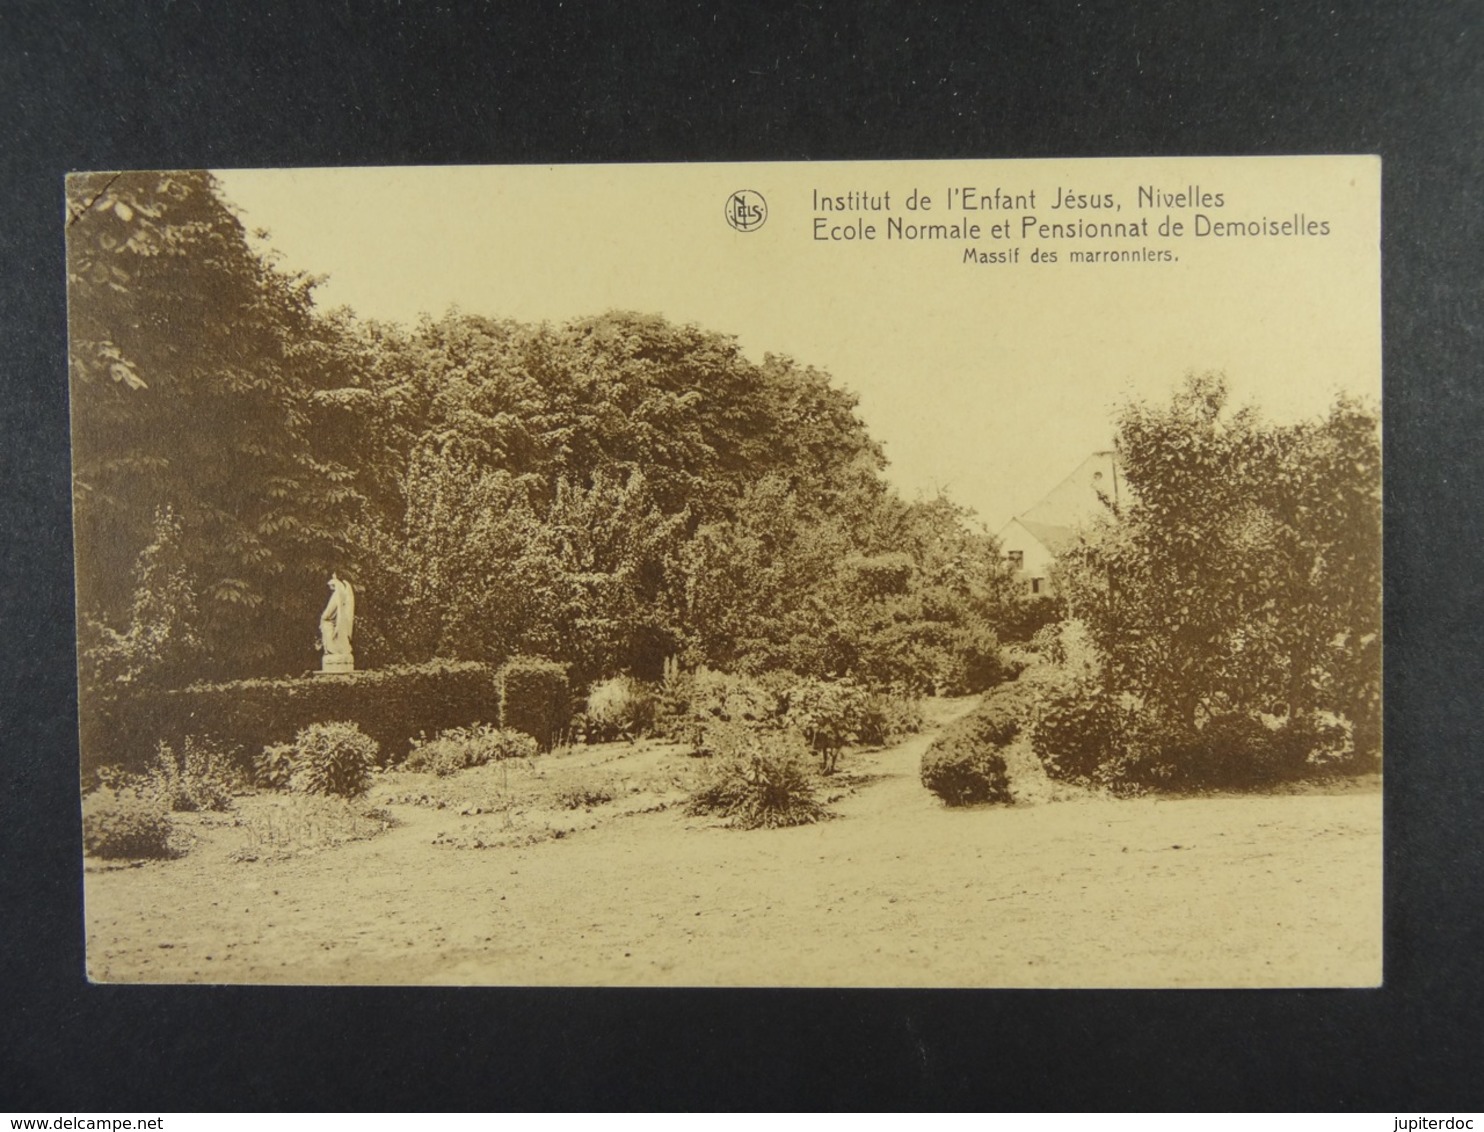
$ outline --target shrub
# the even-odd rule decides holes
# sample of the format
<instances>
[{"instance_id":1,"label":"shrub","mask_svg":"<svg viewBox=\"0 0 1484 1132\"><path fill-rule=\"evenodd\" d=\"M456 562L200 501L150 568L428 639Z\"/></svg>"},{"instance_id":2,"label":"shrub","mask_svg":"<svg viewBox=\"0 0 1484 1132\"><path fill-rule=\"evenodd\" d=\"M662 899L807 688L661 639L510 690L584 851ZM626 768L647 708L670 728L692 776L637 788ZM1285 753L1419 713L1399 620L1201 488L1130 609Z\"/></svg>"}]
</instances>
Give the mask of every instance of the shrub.
<instances>
[{"instance_id":1,"label":"shrub","mask_svg":"<svg viewBox=\"0 0 1484 1132\"><path fill-rule=\"evenodd\" d=\"M710 731L718 723L735 723L759 727L774 726L778 721L780 708L779 697L759 679L702 669L685 679L684 698L678 718L670 723L669 731L672 736L690 744L697 754L711 753L706 739Z\"/></svg>"},{"instance_id":2,"label":"shrub","mask_svg":"<svg viewBox=\"0 0 1484 1132\"><path fill-rule=\"evenodd\" d=\"M566 666L553 661L530 657L517 657L507 662L498 672L501 723L504 727L524 732L535 739L540 750L550 750L557 738L566 728L572 715Z\"/></svg>"},{"instance_id":3,"label":"shrub","mask_svg":"<svg viewBox=\"0 0 1484 1132\"><path fill-rule=\"evenodd\" d=\"M863 725L867 702L866 691L848 679L836 681L803 678L788 690L788 708L783 718L785 723L802 733L812 749L820 755L823 774L831 774L835 769L840 749L849 742L858 741Z\"/></svg>"},{"instance_id":4,"label":"shrub","mask_svg":"<svg viewBox=\"0 0 1484 1132\"><path fill-rule=\"evenodd\" d=\"M186 736L183 755L178 756L170 746L162 741L158 745L155 759L141 783L140 790L159 799L173 812L224 811L232 808L234 793L240 780L230 757L214 744L194 736Z\"/></svg>"},{"instance_id":5,"label":"shrub","mask_svg":"<svg viewBox=\"0 0 1484 1132\"><path fill-rule=\"evenodd\" d=\"M1333 770L1353 771L1374 754L1374 750L1364 747L1357 737L1364 729L1364 724L1354 724L1349 732L1338 718L1321 714L1292 717L1272 734L1270 742L1275 763L1290 776L1297 776L1307 772Z\"/></svg>"},{"instance_id":6,"label":"shrub","mask_svg":"<svg viewBox=\"0 0 1484 1132\"><path fill-rule=\"evenodd\" d=\"M999 749L1015 737L1019 726L1000 708L985 710L987 704L950 725L924 752L920 765L920 778L924 786L950 806L1012 801L1007 768Z\"/></svg>"},{"instance_id":7,"label":"shrub","mask_svg":"<svg viewBox=\"0 0 1484 1132\"><path fill-rule=\"evenodd\" d=\"M469 768L504 759L534 757L538 752L536 740L523 732L483 725L446 730L431 740L414 740L411 752L402 765L402 769L419 772L430 772L441 777Z\"/></svg>"},{"instance_id":8,"label":"shrub","mask_svg":"<svg viewBox=\"0 0 1484 1132\"><path fill-rule=\"evenodd\" d=\"M1004 641L1017 644L1031 641L1047 627L1055 625L1063 619L1066 611L1065 602L1060 596L1048 594L1021 594L1003 606L997 623L1000 635Z\"/></svg>"},{"instance_id":9,"label":"shrub","mask_svg":"<svg viewBox=\"0 0 1484 1132\"><path fill-rule=\"evenodd\" d=\"M589 741L607 741L621 737L632 740L638 735L648 732L654 726L656 710L656 697L648 686L630 676L616 676L595 684L588 692L586 711Z\"/></svg>"},{"instance_id":10,"label":"shrub","mask_svg":"<svg viewBox=\"0 0 1484 1132\"><path fill-rule=\"evenodd\" d=\"M410 738L497 717L499 693L494 670L484 663L439 661L343 674L201 684L169 691L140 689L107 700L86 696L82 702L84 772L93 771L101 764L114 763L137 772L145 769L160 739L179 750L188 734L240 746L243 759L271 745L283 743L301 729L326 719L350 719L379 744L388 759L406 750Z\"/></svg>"},{"instance_id":11,"label":"shrub","mask_svg":"<svg viewBox=\"0 0 1484 1132\"><path fill-rule=\"evenodd\" d=\"M1173 790L1250 789L1305 777L1328 766L1342 764L1350 750L1344 726L1303 715L1272 728L1247 713L1234 712L1212 718L1197 730L1176 726L1148 717L1138 720L1130 730L1129 755L1120 765L1110 768L1108 775L1115 786Z\"/></svg>"},{"instance_id":12,"label":"shrub","mask_svg":"<svg viewBox=\"0 0 1484 1132\"><path fill-rule=\"evenodd\" d=\"M129 858L164 858L172 855L170 837L173 829L167 805L162 799L143 795L133 790L103 787L83 799L83 833L85 854L106 859Z\"/></svg>"},{"instance_id":13,"label":"shrub","mask_svg":"<svg viewBox=\"0 0 1484 1132\"><path fill-rule=\"evenodd\" d=\"M1274 780L1282 776L1282 751L1273 742L1273 735L1260 719L1244 713L1230 713L1210 720L1195 734L1184 737L1186 741L1175 750L1182 757L1176 778L1181 785L1237 788Z\"/></svg>"},{"instance_id":14,"label":"shrub","mask_svg":"<svg viewBox=\"0 0 1484 1132\"><path fill-rule=\"evenodd\" d=\"M686 803L691 813L720 814L735 828L774 828L813 823L828 814L817 798L815 781L809 770L809 750L802 736L791 730L764 730L738 722L717 721L709 727L706 742L715 753L699 785Z\"/></svg>"},{"instance_id":15,"label":"shrub","mask_svg":"<svg viewBox=\"0 0 1484 1132\"><path fill-rule=\"evenodd\" d=\"M972 623L956 630L953 634L950 665L945 672L939 691L947 695L973 694L993 687L1009 678L1001 659L1000 642L995 632L986 625Z\"/></svg>"},{"instance_id":16,"label":"shrub","mask_svg":"<svg viewBox=\"0 0 1484 1132\"><path fill-rule=\"evenodd\" d=\"M663 667L663 677L656 690L655 707L655 730L657 734L670 739L682 739L688 736L687 716L694 686L694 675L682 671L676 657L666 657Z\"/></svg>"},{"instance_id":17,"label":"shrub","mask_svg":"<svg viewBox=\"0 0 1484 1132\"><path fill-rule=\"evenodd\" d=\"M961 720L960 724L972 733L977 741L997 747L1007 745L1019 735L1027 709L1022 697L1001 693L997 690L988 694L976 708Z\"/></svg>"},{"instance_id":18,"label":"shrub","mask_svg":"<svg viewBox=\"0 0 1484 1132\"><path fill-rule=\"evenodd\" d=\"M316 723L299 731L294 742L295 768L291 787L298 793L353 798L364 794L370 787L372 768L377 764L378 744L351 722Z\"/></svg>"},{"instance_id":19,"label":"shrub","mask_svg":"<svg viewBox=\"0 0 1484 1132\"><path fill-rule=\"evenodd\" d=\"M1078 683L1064 687L1046 689L1029 737L1032 749L1051 778L1074 782L1089 783L1101 780L1100 767L1115 763L1127 754L1124 714L1114 699L1097 688Z\"/></svg>"},{"instance_id":20,"label":"shrub","mask_svg":"<svg viewBox=\"0 0 1484 1132\"><path fill-rule=\"evenodd\" d=\"M907 736L921 731L925 723L920 698L903 692L893 691L876 691L867 695L860 718L858 736L860 742L875 746L888 746L899 742Z\"/></svg>"},{"instance_id":21,"label":"shrub","mask_svg":"<svg viewBox=\"0 0 1484 1132\"><path fill-rule=\"evenodd\" d=\"M293 743L281 743L267 746L255 761L253 779L254 783L260 787L277 790L285 790L289 788L296 768L296 749Z\"/></svg>"}]
</instances>

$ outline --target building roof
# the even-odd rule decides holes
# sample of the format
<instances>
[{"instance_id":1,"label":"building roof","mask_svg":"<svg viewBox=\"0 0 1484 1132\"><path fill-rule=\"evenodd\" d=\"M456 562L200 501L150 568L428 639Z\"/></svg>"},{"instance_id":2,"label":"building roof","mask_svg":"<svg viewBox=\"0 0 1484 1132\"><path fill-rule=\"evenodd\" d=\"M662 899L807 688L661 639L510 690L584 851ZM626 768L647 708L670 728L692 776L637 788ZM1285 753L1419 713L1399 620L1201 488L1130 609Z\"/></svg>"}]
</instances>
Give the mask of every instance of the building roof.
<instances>
[{"instance_id":1,"label":"building roof","mask_svg":"<svg viewBox=\"0 0 1484 1132\"><path fill-rule=\"evenodd\" d=\"M1103 498L1116 500L1120 491L1120 474L1115 454L1111 449L1093 453L1037 503L1017 517L1037 523L1074 528L1106 510Z\"/></svg>"},{"instance_id":2,"label":"building roof","mask_svg":"<svg viewBox=\"0 0 1484 1132\"><path fill-rule=\"evenodd\" d=\"M1109 449L1091 454L1034 506L1014 518L1001 529L1000 538L1004 543L1008 529L1016 524L1052 554L1057 554L1076 541L1078 530L1095 517L1106 512L1108 501L1116 500L1127 488L1122 483L1116 454Z\"/></svg>"},{"instance_id":3,"label":"building roof","mask_svg":"<svg viewBox=\"0 0 1484 1132\"><path fill-rule=\"evenodd\" d=\"M1054 555L1075 542L1077 534L1075 527L1038 522L1023 516L1013 522L1016 522Z\"/></svg>"}]
</instances>

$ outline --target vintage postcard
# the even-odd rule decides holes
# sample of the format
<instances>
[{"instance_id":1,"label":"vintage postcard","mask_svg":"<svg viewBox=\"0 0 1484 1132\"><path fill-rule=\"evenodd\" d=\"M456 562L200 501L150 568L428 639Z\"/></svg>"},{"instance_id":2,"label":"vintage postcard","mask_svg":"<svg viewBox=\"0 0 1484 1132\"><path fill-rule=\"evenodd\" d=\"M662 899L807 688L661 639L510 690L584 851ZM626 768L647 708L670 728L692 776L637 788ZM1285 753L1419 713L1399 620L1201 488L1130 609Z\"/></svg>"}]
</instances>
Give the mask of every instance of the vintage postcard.
<instances>
[{"instance_id":1,"label":"vintage postcard","mask_svg":"<svg viewBox=\"0 0 1484 1132\"><path fill-rule=\"evenodd\" d=\"M1382 981L1380 162L1375 157L1315 157L88 172L67 179L66 212L88 975L101 983L186 983L1128 988L1374 986Z\"/></svg>"}]
</instances>

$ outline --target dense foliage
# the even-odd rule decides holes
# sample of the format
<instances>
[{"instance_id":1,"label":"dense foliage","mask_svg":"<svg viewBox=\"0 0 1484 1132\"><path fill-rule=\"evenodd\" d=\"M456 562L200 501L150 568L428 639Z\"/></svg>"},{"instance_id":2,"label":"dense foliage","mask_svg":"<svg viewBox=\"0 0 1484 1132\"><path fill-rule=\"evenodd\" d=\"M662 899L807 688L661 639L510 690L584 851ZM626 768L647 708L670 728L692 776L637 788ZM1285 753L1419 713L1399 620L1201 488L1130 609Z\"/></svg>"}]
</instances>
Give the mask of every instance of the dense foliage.
<instances>
[{"instance_id":1,"label":"dense foliage","mask_svg":"<svg viewBox=\"0 0 1484 1132\"><path fill-rule=\"evenodd\" d=\"M322 578L348 550L346 520L360 505L351 472L316 446L319 325L312 306L313 279L281 273L250 247L247 234L207 173L82 174L68 180L69 349L73 388L74 508L82 618L127 637L150 625L147 614L170 598L170 645L199 645L203 674L238 675L292 668L296 640L307 641ZM130 564L148 548L153 557L142 595L131 591ZM158 639L137 659L168 666L181 658ZM158 516L164 515L177 536L161 539Z\"/></svg>"},{"instance_id":2,"label":"dense foliage","mask_svg":"<svg viewBox=\"0 0 1484 1132\"><path fill-rule=\"evenodd\" d=\"M532 326L453 312L411 327L383 325L314 306L315 278L281 272L204 173L78 176L69 182L68 260L82 665L88 708L141 687L302 672L316 664L314 622L332 568L357 587L357 666L378 668L442 657L500 664L516 655L548 656L580 687L621 673L658 681L668 660L759 675L775 669L916 691L975 692L999 680L999 637L1027 632L1042 616L1018 597L991 537L945 499L904 502L885 485L883 455L855 413L855 398L822 372L783 356L749 359L731 336L620 311L559 325Z\"/></svg>"},{"instance_id":3,"label":"dense foliage","mask_svg":"<svg viewBox=\"0 0 1484 1132\"><path fill-rule=\"evenodd\" d=\"M1050 772L1067 777L1117 779L1151 785L1250 785L1337 763L1363 765L1380 755L1381 534L1379 417L1372 409L1342 398L1324 419L1287 426L1269 425L1250 409L1227 413L1225 382L1210 375L1191 378L1169 406L1128 405L1119 419L1118 454L1129 490L1125 501L1062 558L1062 581L1070 612L1087 629L1096 661L1048 701L1034 740Z\"/></svg>"}]
</instances>

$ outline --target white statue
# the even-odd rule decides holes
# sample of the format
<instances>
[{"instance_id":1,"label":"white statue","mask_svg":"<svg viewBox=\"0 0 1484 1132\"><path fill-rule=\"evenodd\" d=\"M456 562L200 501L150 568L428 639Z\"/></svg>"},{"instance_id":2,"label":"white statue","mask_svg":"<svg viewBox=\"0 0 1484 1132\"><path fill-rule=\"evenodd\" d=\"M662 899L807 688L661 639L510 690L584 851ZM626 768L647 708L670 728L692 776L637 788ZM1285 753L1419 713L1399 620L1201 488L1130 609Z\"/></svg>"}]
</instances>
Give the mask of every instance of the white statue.
<instances>
[{"instance_id":1,"label":"white statue","mask_svg":"<svg viewBox=\"0 0 1484 1132\"><path fill-rule=\"evenodd\" d=\"M350 672L354 670L352 646L355 600L353 587L333 574L329 582L331 594L320 620L323 655L322 672Z\"/></svg>"}]
</instances>

